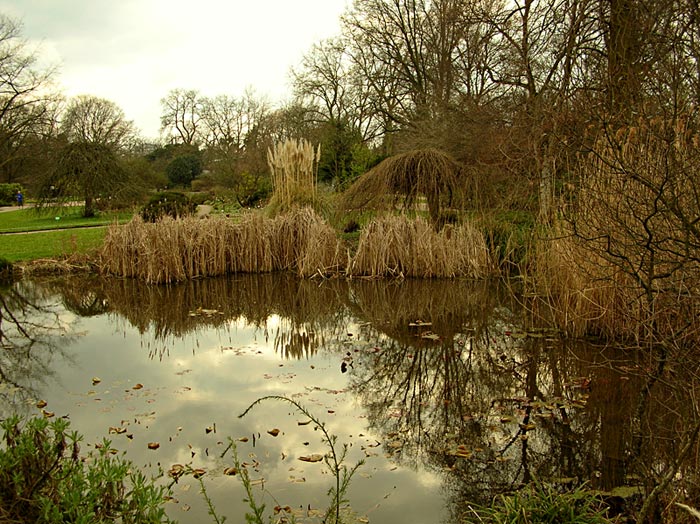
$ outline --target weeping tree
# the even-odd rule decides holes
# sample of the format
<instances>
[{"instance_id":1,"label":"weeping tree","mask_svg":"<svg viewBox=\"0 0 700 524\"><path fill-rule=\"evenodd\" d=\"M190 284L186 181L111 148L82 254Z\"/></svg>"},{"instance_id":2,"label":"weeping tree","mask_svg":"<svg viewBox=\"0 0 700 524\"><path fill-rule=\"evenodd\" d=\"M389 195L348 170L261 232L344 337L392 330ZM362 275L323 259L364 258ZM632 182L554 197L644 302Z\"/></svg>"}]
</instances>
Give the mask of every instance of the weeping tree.
<instances>
[{"instance_id":1,"label":"weeping tree","mask_svg":"<svg viewBox=\"0 0 700 524\"><path fill-rule=\"evenodd\" d=\"M58 155L53 169L43 183L39 200L39 208L65 204L78 198L84 202L83 216L90 217L95 215L97 200L102 197L114 198L134 189L129 182L128 174L112 149L104 144L89 142L74 142L64 146Z\"/></svg>"},{"instance_id":2,"label":"weeping tree","mask_svg":"<svg viewBox=\"0 0 700 524\"><path fill-rule=\"evenodd\" d=\"M344 194L342 205L346 210L357 211L372 209L398 208L405 210L413 207L421 196L425 197L430 218L434 226L438 227L441 220L441 209L452 204L453 200L464 193L460 164L448 154L433 148L414 150L387 158L356 180Z\"/></svg>"}]
</instances>

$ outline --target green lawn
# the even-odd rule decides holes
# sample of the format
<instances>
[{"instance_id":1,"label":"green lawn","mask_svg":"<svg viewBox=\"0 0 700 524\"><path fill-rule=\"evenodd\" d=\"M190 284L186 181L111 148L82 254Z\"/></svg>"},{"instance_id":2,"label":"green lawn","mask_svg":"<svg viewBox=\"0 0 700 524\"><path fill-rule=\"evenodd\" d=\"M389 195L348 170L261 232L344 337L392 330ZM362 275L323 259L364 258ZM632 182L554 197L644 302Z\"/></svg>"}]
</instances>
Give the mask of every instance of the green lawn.
<instances>
[{"instance_id":1,"label":"green lawn","mask_svg":"<svg viewBox=\"0 0 700 524\"><path fill-rule=\"evenodd\" d=\"M56 258L75 253L84 253L97 248L102 244L107 228L106 227L82 228L66 230L29 233L10 234L0 235L0 257L10 262L25 261L46 258Z\"/></svg>"},{"instance_id":2,"label":"green lawn","mask_svg":"<svg viewBox=\"0 0 700 524\"><path fill-rule=\"evenodd\" d=\"M0 258L11 262L24 261L46 258L56 258L75 253L84 253L98 248L102 243L106 230L106 226L116 221L125 222L131 219L133 212L105 213L93 218L82 218L80 207L60 209L49 215L39 215L35 210L28 208L4 212L0 212L0 233L19 232L18 234L0 234ZM61 231L49 231L60 227Z\"/></svg>"},{"instance_id":3,"label":"green lawn","mask_svg":"<svg viewBox=\"0 0 700 524\"><path fill-rule=\"evenodd\" d=\"M48 229L82 227L88 226L107 225L112 223L116 220L123 222L130 220L133 215L131 211L115 213L102 213L95 217L85 219L81 215L82 207L60 208L49 213L38 214L34 208L27 208L4 212L0 212L0 232L11 232L44 230Z\"/></svg>"}]
</instances>

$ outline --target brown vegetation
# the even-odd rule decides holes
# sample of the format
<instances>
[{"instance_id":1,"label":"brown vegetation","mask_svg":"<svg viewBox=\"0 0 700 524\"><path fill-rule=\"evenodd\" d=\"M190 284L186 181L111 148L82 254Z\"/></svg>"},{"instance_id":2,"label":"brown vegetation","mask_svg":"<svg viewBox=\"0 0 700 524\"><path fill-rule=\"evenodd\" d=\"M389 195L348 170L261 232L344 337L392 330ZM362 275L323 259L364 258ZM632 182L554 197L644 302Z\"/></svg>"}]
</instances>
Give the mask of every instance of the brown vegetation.
<instances>
[{"instance_id":1,"label":"brown vegetation","mask_svg":"<svg viewBox=\"0 0 700 524\"><path fill-rule=\"evenodd\" d=\"M488 275L491 267L490 259L484 238L478 231L466 224L458 227L449 226L437 233L422 219L411 220L405 217L386 217L370 224L362 234L356 255L352 258L331 227L310 208L303 208L271 219L253 212L243 214L238 221L216 218L205 220L189 218L177 220L167 217L153 225L138 218L123 226L113 225L108 231L100 255L100 265L103 273L140 279L150 283L167 283L201 277L250 272L290 271L304 277L346 274L350 276L439 277L469 277L482 278Z\"/></svg>"},{"instance_id":2,"label":"brown vegetation","mask_svg":"<svg viewBox=\"0 0 700 524\"><path fill-rule=\"evenodd\" d=\"M270 170L273 193L269 206L273 213L290 210L294 205L313 205L316 198L316 180L318 165L320 158L320 145L315 149L309 142L303 139L299 140L288 139L283 142L276 143L274 147L268 150L268 165Z\"/></svg>"},{"instance_id":3,"label":"brown vegetation","mask_svg":"<svg viewBox=\"0 0 700 524\"><path fill-rule=\"evenodd\" d=\"M365 227L361 234L357 251L348 269L350 275L381 277L391 276L428 278L435 277L451 278L461 276L476 278L483 278L487 276L491 268L490 258L484 237L480 232L468 224L456 227L448 226L437 233L422 217L411 220L403 216L388 216L378 218Z\"/></svg>"},{"instance_id":4,"label":"brown vegetation","mask_svg":"<svg viewBox=\"0 0 700 524\"><path fill-rule=\"evenodd\" d=\"M411 209L421 195L426 198L431 221L436 227L439 223L441 207L452 203L453 199L463 193L463 181L460 177L460 165L447 153L434 149L421 149L407 152L386 159L356 180L343 196L342 207L349 210L382 209L392 209L398 205L403 209Z\"/></svg>"},{"instance_id":5,"label":"brown vegetation","mask_svg":"<svg viewBox=\"0 0 700 524\"><path fill-rule=\"evenodd\" d=\"M138 216L125 226L112 225L107 234L100 254L101 268L106 273L121 276L138 278L150 283L167 283L195 278L238 273L289 270L305 277L317 274L325 275L339 265L341 250L333 229L307 207L273 219L268 219L257 213L244 213L237 222L221 218L204 220L192 218L176 220L167 217L154 224L145 223Z\"/></svg>"}]
</instances>

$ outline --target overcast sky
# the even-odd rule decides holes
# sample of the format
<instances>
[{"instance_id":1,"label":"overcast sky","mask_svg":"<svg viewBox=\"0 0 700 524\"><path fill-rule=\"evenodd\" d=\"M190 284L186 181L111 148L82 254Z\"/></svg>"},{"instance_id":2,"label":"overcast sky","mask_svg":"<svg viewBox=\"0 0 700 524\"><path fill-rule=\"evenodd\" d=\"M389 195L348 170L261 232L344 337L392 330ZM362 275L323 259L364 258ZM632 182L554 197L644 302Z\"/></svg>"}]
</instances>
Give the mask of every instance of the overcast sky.
<instances>
[{"instance_id":1,"label":"overcast sky","mask_svg":"<svg viewBox=\"0 0 700 524\"><path fill-rule=\"evenodd\" d=\"M0 12L19 20L23 26L22 35L32 43L40 43L42 55L60 66L58 80L66 95L89 94L109 99L118 104L148 138L158 134L161 99L173 88L195 89L207 96L222 94L240 96L247 86L276 104L289 93L289 68L297 64L313 44L339 32L339 19L350 0L0 0Z\"/></svg>"}]
</instances>

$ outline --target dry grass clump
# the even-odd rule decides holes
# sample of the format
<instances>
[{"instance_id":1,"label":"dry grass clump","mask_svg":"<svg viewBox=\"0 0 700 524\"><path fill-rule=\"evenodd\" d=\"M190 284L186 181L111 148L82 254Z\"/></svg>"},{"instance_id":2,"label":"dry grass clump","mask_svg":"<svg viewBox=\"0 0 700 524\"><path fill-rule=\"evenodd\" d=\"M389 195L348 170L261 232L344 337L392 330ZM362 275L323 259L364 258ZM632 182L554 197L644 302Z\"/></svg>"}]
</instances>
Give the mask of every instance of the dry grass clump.
<instances>
[{"instance_id":1,"label":"dry grass clump","mask_svg":"<svg viewBox=\"0 0 700 524\"><path fill-rule=\"evenodd\" d=\"M533 288L535 301L545 302L546 308L538 311L571 336L597 335L608 338L639 338L639 312L641 305L636 287L630 277L595 253L590 251L579 241L559 228L550 240L543 240L536 245L535 262Z\"/></svg>"},{"instance_id":2,"label":"dry grass clump","mask_svg":"<svg viewBox=\"0 0 700 524\"><path fill-rule=\"evenodd\" d=\"M365 227L360 236L357 251L348 268L347 273L352 276L391 277L410 277L427 278L434 277L449 278L460 277L483 278L488 275L492 267L486 243L482 234L468 224L447 227L438 232L420 217L412 220L404 216L388 216L378 218Z\"/></svg>"},{"instance_id":3,"label":"dry grass clump","mask_svg":"<svg viewBox=\"0 0 700 524\"><path fill-rule=\"evenodd\" d=\"M268 165L270 169L273 193L269 206L273 214L289 210L296 206L313 205L316 199L316 180L318 165L320 158L320 144L316 149L306 140L288 139L284 141L276 143L273 148L268 149Z\"/></svg>"},{"instance_id":4,"label":"dry grass clump","mask_svg":"<svg viewBox=\"0 0 700 524\"><path fill-rule=\"evenodd\" d=\"M387 158L375 167L357 179L343 196L342 208L349 210L384 209L399 206L403 209L410 209L421 195L425 196L433 225L439 224L441 207L450 203L454 197L464 192L464 181L460 178L461 166L448 154L435 149L418 149Z\"/></svg>"},{"instance_id":5,"label":"dry grass clump","mask_svg":"<svg viewBox=\"0 0 700 524\"><path fill-rule=\"evenodd\" d=\"M337 273L344 268L347 259L343 254L340 243L333 228L310 208L305 207L277 217L273 222L274 234L274 241L273 251L276 256L275 270L291 270L303 277L309 277L318 274L325 276L333 273Z\"/></svg>"},{"instance_id":6,"label":"dry grass clump","mask_svg":"<svg viewBox=\"0 0 700 524\"><path fill-rule=\"evenodd\" d=\"M166 217L155 223L146 223L137 216L128 225L113 226L108 230L100 255L101 267L104 273L144 280L148 283L165 283L182 281L195 278L246 272L267 272L288 269L302 276L323 275L338 270L341 250L334 231L310 209L306 208L271 220L256 213L245 213L237 223L223 218L201 220L196 218L174 219Z\"/></svg>"}]
</instances>

